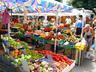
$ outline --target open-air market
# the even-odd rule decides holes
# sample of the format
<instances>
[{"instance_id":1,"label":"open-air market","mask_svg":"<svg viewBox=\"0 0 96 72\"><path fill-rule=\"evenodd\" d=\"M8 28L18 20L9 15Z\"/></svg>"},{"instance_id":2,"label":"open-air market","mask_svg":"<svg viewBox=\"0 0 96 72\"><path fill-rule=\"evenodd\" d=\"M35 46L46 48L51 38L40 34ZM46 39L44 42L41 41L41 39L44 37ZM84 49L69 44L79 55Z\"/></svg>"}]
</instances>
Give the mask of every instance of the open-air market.
<instances>
[{"instance_id":1,"label":"open-air market","mask_svg":"<svg viewBox=\"0 0 96 72\"><path fill-rule=\"evenodd\" d=\"M0 72L96 72L96 1L94 0L44 0L0 0Z\"/></svg>"}]
</instances>

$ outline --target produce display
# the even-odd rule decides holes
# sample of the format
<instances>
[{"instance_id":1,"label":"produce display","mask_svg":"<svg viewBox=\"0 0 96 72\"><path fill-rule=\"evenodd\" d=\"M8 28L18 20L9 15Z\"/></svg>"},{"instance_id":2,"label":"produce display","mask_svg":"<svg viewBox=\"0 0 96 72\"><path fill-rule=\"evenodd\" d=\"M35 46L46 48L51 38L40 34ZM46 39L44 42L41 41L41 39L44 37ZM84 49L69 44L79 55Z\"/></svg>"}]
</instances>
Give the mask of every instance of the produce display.
<instances>
[{"instance_id":1,"label":"produce display","mask_svg":"<svg viewBox=\"0 0 96 72\"><path fill-rule=\"evenodd\" d=\"M42 61L40 62L31 63L29 66L29 67L31 71L32 72L62 72L63 69L67 67L67 64L63 62L59 63L61 62L55 62L55 61L52 63L45 61Z\"/></svg>"},{"instance_id":2,"label":"produce display","mask_svg":"<svg viewBox=\"0 0 96 72\"><path fill-rule=\"evenodd\" d=\"M54 70L51 65L52 64L47 63L49 62L44 61L43 62L39 62L31 63L29 66L29 67L31 71L32 72L54 72Z\"/></svg>"},{"instance_id":3,"label":"produce display","mask_svg":"<svg viewBox=\"0 0 96 72\"><path fill-rule=\"evenodd\" d=\"M45 27L47 28L44 28L45 33L46 32L49 32L53 29L49 27Z\"/></svg>"},{"instance_id":4,"label":"produce display","mask_svg":"<svg viewBox=\"0 0 96 72\"><path fill-rule=\"evenodd\" d=\"M43 55L42 54L38 54L37 52L32 50L32 52L30 49L28 44L19 40L19 39L16 40L11 37L5 36L7 37L3 37L3 39L5 43L5 45L8 47L8 46L9 45L10 45L9 48L10 47L14 49L11 51L11 55L16 58L21 57L18 55L22 55L23 53L26 54L28 54L28 57L30 55L33 60L36 60L43 57ZM25 57L26 59L26 55L24 55ZM8 44L7 46L6 44L7 43ZM23 52L25 51L25 53Z\"/></svg>"},{"instance_id":5,"label":"produce display","mask_svg":"<svg viewBox=\"0 0 96 72\"><path fill-rule=\"evenodd\" d=\"M43 58L33 63L31 63L30 62L29 67L31 71L32 72L61 72L67 67L69 66L74 62L65 56L53 53L52 51L44 50L41 51L36 51L39 53L44 55L46 57L44 58ZM51 59L51 57L52 57L52 58Z\"/></svg>"},{"instance_id":6,"label":"produce display","mask_svg":"<svg viewBox=\"0 0 96 72\"><path fill-rule=\"evenodd\" d=\"M19 48L16 48L16 47L18 47L18 46L15 46L15 50L12 51L11 50L9 55L8 58L11 58L12 59L12 62L11 63L17 66L20 66L21 68L22 64L23 63L22 60L24 60L28 62L28 66L31 72L62 72L64 69L66 69L66 67L71 66L73 64L73 61L67 57L63 55L57 54L51 51L48 51L48 50L42 50L40 51L38 50L37 52L36 50L31 50L28 48L28 45L26 45L27 44L19 40L18 38L17 40L14 39L10 37L3 37L3 38L5 41L8 41L9 44L12 44L11 46L13 46L14 47L14 44L13 43L14 43L18 45L17 43L19 42L20 45L20 48L22 46L22 47L25 47L24 49L19 49ZM13 43L11 43L12 41ZM7 38L9 38L7 39ZM9 40L11 40L9 41ZM15 59L13 60L13 59ZM25 45L25 46L24 45ZM27 47L27 48L26 48Z\"/></svg>"},{"instance_id":7,"label":"produce display","mask_svg":"<svg viewBox=\"0 0 96 72\"><path fill-rule=\"evenodd\" d=\"M37 53L33 51L31 51L31 54L24 54L26 55L23 54L19 56L16 58L15 59L12 63L16 65L22 65L22 60L24 60L28 62L34 61L40 59L44 57L42 54Z\"/></svg>"},{"instance_id":8,"label":"produce display","mask_svg":"<svg viewBox=\"0 0 96 72\"><path fill-rule=\"evenodd\" d=\"M26 28L28 25L24 25L24 27L23 27L25 31L23 31L24 33L24 35L33 35L31 34L37 35L47 40L53 40L54 42L54 39L60 40L64 39L62 40L70 41L74 41L72 42L76 41L77 38L73 35L72 37L72 34L68 36L67 34L72 32L71 31L70 29L67 29L67 24L60 24L56 26L50 24L44 27L40 26L42 27L38 30L27 31ZM23 37L22 36L23 33L19 33L21 32L18 33L19 37ZM56 30L57 28L57 32L56 34ZM64 29L65 27L66 29L67 30ZM21 31L21 30L20 29L20 31Z\"/></svg>"},{"instance_id":9,"label":"produce display","mask_svg":"<svg viewBox=\"0 0 96 72\"><path fill-rule=\"evenodd\" d=\"M60 24L59 23L58 28L62 29L62 28L66 27L66 28L70 26L67 24Z\"/></svg>"},{"instance_id":10,"label":"produce display","mask_svg":"<svg viewBox=\"0 0 96 72\"><path fill-rule=\"evenodd\" d=\"M27 51L28 54L25 55L23 54L20 56L16 58L15 59L12 63L18 66L18 65L21 66L22 64L22 60L26 60L28 63L29 68L31 71L32 72L61 72L67 67L69 66L74 62L65 56L53 53L53 52L45 50L41 51L35 51L31 50L33 51L28 52L30 51ZM52 59L47 57L47 55L49 55L53 58Z\"/></svg>"},{"instance_id":11,"label":"produce display","mask_svg":"<svg viewBox=\"0 0 96 72\"><path fill-rule=\"evenodd\" d=\"M12 37L4 36L3 39L3 43L8 47L12 47L16 49L23 48L27 49L28 48L28 44L26 42L22 41L21 41L18 39L13 39Z\"/></svg>"},{"instance_id":12,"label":"produce display","mask_svg":"<svg viewBox=\"0 0 96 72\"><path fill-rule=\"evenodd\" d=\"M63 55L54 53L51 51L45 50L41 50L43 51L37 51L40 53L46 56L49 55L51 55L53 59L54 60L58 62L64 62L68 64L69 65L70 65L74 62L67 57Z\"/></svg>"},{"instance_id":13,"label":"produce display","mask_svg":"<svg viewBox=\"0 0 96 72\"><path fill-rule=\"evenodd\" d=\"M79 42L75 44L75 48L79 50L84 50L87 46L85 42Z\"/></svg>"},{"instance_id":14,"label":"produce display","mask_svg":"<svg viewBox=\"0 0 96 72\"><path fill-rule=\"evenodd\" d=\"M81 38L76 38L72 32L71 32L70 28L66 28L68 27L67 24L61 24L59 25L54 27L54 25L50 25L43 27L38 30L34 30L31 32L29 31L23 32L25 33L20 32L17 34L17 36L23 38L23 39L29 37L31 38L25 40L26 42L31 43L32 43L32 39L36 40L37 42L42 41L43 44L54 44L55 39L56 40L58 44L57 43L58 46L66 48L66 47L69 48L75 48L74 45L81 40L79 39ZM56 31L56 27L57 29L57 34ZM27 35L26 32L27 32L29 33Z\"/></svg>"},{"instance_id":15,"label":"produce display","mask_svg":"<svg viewBox=\"0 0 96 72\"><path fill-rule=\"evenodd\" d=\"M31 55L31 59L33 60L37 60L44 57L45 56L41 54L36 51L33 50L29 51L31 50L26 50L26 53L30 55Z\"/></svg>"},{"instance_id":16,"label":"produce display","mask_svg":"<svg viewBox=\"0 0 96 72\"><path fill-rule=\"evenodd\" d=\"M54 40L55 38L59 40L62 39L64 39L64 35L59 32L58 33L57 35L54 34L57 34L53 32L55 31L46 32L39 30L37 30L32 34L37 35L47 40Z\"/></svg>"}]
</instances>

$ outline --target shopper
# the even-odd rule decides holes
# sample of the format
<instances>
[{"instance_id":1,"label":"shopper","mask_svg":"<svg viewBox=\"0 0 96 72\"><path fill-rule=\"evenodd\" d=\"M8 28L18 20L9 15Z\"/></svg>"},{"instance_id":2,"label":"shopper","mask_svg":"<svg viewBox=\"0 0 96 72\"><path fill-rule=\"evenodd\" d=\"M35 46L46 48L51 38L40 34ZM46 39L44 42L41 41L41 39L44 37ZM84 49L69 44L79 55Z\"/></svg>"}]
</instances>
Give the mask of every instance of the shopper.
<instances>
[{"instance_id":1,"label":"shopper","mask_svg":"<svg viewBox=\"0 0 96 72\"><path fill-rule=\"evenodd\" d=\"M6 8L2 14L2 21L3 27L2 25L3 29L7 29L8 28L8 24L10 21L10 16L8 12L9 11L11 10L7 8Z\"/></svg>"},{"instance_id":2,"label":"shopper","mask_svg":"<svg viewBox=\"0 0 96 72\"><path fill-rule=\"evenodd\" d=\"M89 24L91 20L90 20L89 16L86 16L86 23Z\"/></svg>"},{"instance_id":3,"label":"shopper","mask_svg":"<svg viewBox=\"0 0 96 72\"><path fill-rule=\"evenodd\" d=\"M82 34L86 41L87 41L88 49L86 50L90 50L89 49L92 44L92 42L94 35L94 31L92 27L88 24L87 23L83 29L83 30Z\"/></svg>"},{"instance_id":4,"label":"shopper","mask_svg":"<svg viewBox=\"0 0 96 72\"><path fill-rule=\"evenodd\" d=\"M76 36L79 36L80 38L82 31L82 29L84 25L84 23L81 15L80 15L78 20L77 20L75 24L76 30L76 34L75 32Z\"/></svg>"},{"instance_id":5,"label":"shopper","mask_svg":"<svg viewBox=\"0 0 96 72\"><path fill-rule=\"evenodd\" d=\"M96 17L95 15L92 25L94 27L96 27Z\"/></svg>"},{"instance_id":6,"label":"shopper","mask_svg":"<svg viewBox=\"0 0 96 72\"><path fill-rule=\"evenodd\" d=\"M68 24L70 26L72 22L71 18L69 17L71 16L67 16L66 21L65 19L66 24Z\"/></svg>"}]
</instances>

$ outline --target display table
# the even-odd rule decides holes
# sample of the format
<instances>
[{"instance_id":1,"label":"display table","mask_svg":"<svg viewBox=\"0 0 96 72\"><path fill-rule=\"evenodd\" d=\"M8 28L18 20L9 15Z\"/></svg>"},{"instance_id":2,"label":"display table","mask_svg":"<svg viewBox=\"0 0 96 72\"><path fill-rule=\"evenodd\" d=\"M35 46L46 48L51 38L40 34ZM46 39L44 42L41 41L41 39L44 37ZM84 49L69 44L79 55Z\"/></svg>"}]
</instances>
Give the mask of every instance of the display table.
<instances>
[{"instance_id":1,"label":"display table","mask_svg":"<svg viewBox=\"0 0 96 72\"><path fill-rule=\"evenodd\" d=\"M80 66L84 59L85 54L85 50L82 51L76 50L75 61L76 59L76 63L79 67Z\"/></svg>"},{"instance_id":2,"label":"display table","mask_svg":"<svg viewBox=\"0 0 96 72\"><path fill-rule=\"evenodd\" d=\"M69 43L68 45L64 45L64 43L67 41L63 40L59 40L57 46L57 48L55 48L59 51L63 51L61 50L66 51L66 49L75 50L74 53L75 51L74 55L75 53L75 57L73 59L73 56L71 55L73 60L74 59L76 60L76 64L78 64L80 65L81 60L80 62L81 58L80 55L81 57L81 52L78 53L78 50L76 50L74 45L76 44L74 43ZM47 40L43 38L38 35L32 34L34 35L27 36L29 35L25 35L21 34L24 35L22 37L27 40L28 37L30 39L31 38L35 40L35 41L40 43L41 46L41 44L46 45L47 44L54 45L54 40ZM54 48L53 46L52 48ZM33 41L33 40L32 39L32 41ZM27 42L27 41L26 40L26 42ZM36 44L35 43L35 45L36 45ZM79 54L79 55L78 56L78 54Z\"/></svg>"},{"instance_id":3,"label":"display table","mask_svg":"<svg viewBox=\"0 0 96 72\"><path fill-rule=\"evenodd\" d=\"M75 66L75 60L71 65L66 67L62 72L70 72Z\"/></svg>"},{"instance_id":4,"label":"display table","mask_svg":"<svg viewBox=\"0 0 96 72\"><path fill-rule=\"evenodd\" d=\"M38 60L47 55L51 55L51 58L53 59L53 61L56 61L56 63L58 62L60 66L62 63L65 63L63 65L64 66L64 70L63 69L61 70L62 72L69 72L75 66L75 61L74 61L68 58L67 56L61 55L60 54L57 54L53 52L52 51L44 50L43 51L35 51L34 50L33 51L28 48L25 48L26 52L22 50L18 49L18 46L15 46L15 45L11 45L15 43L17 45L17 43L20 43L21 45L19 45L19 47L21 47L21 45L25 44L25 43L21 44L22 42L19 41L15 41L13 38L10 37L8 37L8 40L7 40L7 37L2 37L6 42L4 43L5 45L10 44L10 46L13 46L13 48L15 48L16 50L11 51L9 50L8 55L7 56L8 58L10 58L10 55L14 59L12 63L18 67L20 64L21 66L24 65L24 67L23 68L25 69L25 66L27 66L26 68L28 69L29 67L28 67L29 65L27 63L30 62L32 66L34 64L31 62L32 58L34 60L34 59L38 59ZM47 60L45 59L46 62L48 60L49 61L51 60L50 57L47 57ZM26 62L23 63L21 60L25 60ZM3 46L6 52L7 47L5 49L4 44ZM56 66L57 67L58 65L54 64L54 66ZM27 65L24 64L26 63ZM61 61L60 63L59 61ZM12 41L12 42L9 42ZM14 52L14 55L13 52ZM24 54L21 54L24 53ZM38 58L35 58L38 57ZM7 44L6 43L7 42ZM23 46L23 47L25 47ZM42 54L42 53L44 53ZM19 57L21 57L19 58ZM58 60L60 60L58 61ZM43 62L41 61L41 62ZM49 62L49 63L51 63ZM61 63L61 62L63 62ZM65 67L65 66L67 66ZM15 46L15 47L14 46ZM21 52L22 51L22 52ZM10 52L10 53L9 53ZM15 56L14 56L15 55ZM46 57L45 57L46 58ZM37 64L37 63L36 63ZM48 64L48 63L47 63ZM27 66L28 65L28 66ZM61 68L62 68L62 67ZM52 68L51 69L52 69ZM62 71L63 70L63 71Z\"/></svg>"}]
</instances>

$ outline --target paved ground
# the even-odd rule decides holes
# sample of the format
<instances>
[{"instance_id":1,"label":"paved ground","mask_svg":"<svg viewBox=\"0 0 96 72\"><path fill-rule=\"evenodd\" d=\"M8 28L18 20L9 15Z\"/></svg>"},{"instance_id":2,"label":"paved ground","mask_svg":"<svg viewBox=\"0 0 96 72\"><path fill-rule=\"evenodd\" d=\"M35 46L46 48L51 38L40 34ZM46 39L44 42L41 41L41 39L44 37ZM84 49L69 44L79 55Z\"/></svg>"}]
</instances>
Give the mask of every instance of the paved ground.
<instances>
[{"instance_id":1,"label":"paved ground","mask_svg":"<svg viewBox=\"0 0 96 72\"><path fill-rule=\"evenodd\" d=\"M96 72L96 62L93 62L89 60L84 60L86 61L82 62L81 66L77 66L70 72Z\"/></svg>"},{"instance_id":2,"label":"paved ground","mask_svg":"<svg viewBox=\"0 0 96 72\"><path fill-rule=\"evenodd\" d=\"M4 52L2 48L0 48L0 72L20 72L19 69L18 69L13 65L9 62L11 61L7 61L6 58L5 60L3 56ZM1 46L0 45L0 47L1 47Z\"/></svg>"}]
</instances>

